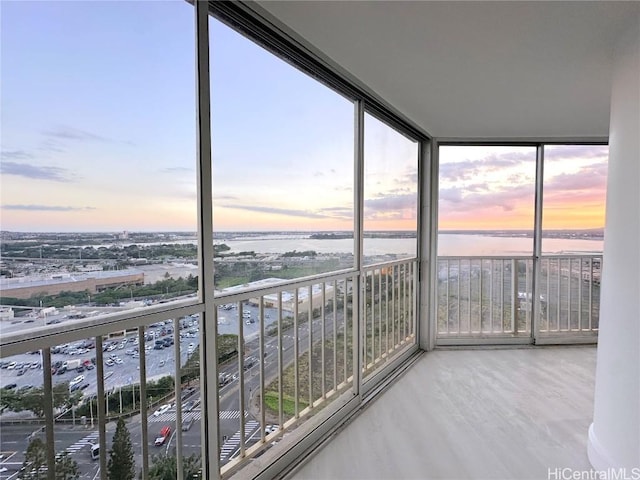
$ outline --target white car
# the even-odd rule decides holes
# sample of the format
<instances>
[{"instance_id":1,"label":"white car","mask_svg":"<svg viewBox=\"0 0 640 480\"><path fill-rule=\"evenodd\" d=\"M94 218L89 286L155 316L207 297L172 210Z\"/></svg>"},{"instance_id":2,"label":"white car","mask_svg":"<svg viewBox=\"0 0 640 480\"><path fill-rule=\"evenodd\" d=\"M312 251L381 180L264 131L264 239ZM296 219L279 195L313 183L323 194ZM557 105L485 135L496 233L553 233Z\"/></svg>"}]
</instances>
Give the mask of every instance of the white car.
<instances>
[{"instance_id":1,"label":"white car","mask_svg":"<svg viewBox=\"0 0 640 480\"><path fill-rule=\"evenodd\" d=\"M85 377L84 375L80 375L71 380L69 384L71 386L73 386L80 383L84 381Z\"/></svg>"},{"instance_id":2,"label":"white car","mask_svg":"<svg viewBox=\"0 0 640 480\"><path fill-rule=\"evenodd\" d=\"M265 428L265 434L268 435L277 431L280 428L276 425L267 425Z\"/></svg>"},{"instance_id":3,"label":"white car","mask_svg":"<svg viewBox=\"0 0 640 480\"><path fill-rule=\"evenodd\" d=\"M15 368L17 364L18 363L14 361L10 363L9 364L7 367L8 370L12 370L15 369Z\"/></svg>"},{"instance_id":4,"label":"white car","mask_svg":"<svg viewBox=\"0 0 640 480\"><path fill-rule=\"evenodd\" d=\"M167 412L172 407L169 405L164 405L161 407L152 414L156 417L157 417Z\"/></svg>"}]
</instances>

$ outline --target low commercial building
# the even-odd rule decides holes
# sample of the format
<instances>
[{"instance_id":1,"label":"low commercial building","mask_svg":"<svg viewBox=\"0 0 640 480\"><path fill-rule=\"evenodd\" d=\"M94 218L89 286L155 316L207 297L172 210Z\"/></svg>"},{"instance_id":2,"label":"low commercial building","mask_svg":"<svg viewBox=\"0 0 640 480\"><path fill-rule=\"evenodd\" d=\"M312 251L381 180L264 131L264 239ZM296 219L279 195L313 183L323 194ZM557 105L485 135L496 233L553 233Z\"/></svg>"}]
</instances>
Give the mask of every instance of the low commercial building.
<instances>
[{"instance_id":1,"label":"low commercial building","mask_svg":"<svg viewBox=\"0 0 640 480\"><path fill-rule=\"evenodd\" d=\"M88 291L93 294L106 289L121 286L140 286L144 284L144 273L134 269L106 271L56 275L48 278L36 277L25 277L10 279L2 279L0 285L0 297L26 299L36 295L56 295L64 291L77 292Z\"/></svg>"}]
</instances>

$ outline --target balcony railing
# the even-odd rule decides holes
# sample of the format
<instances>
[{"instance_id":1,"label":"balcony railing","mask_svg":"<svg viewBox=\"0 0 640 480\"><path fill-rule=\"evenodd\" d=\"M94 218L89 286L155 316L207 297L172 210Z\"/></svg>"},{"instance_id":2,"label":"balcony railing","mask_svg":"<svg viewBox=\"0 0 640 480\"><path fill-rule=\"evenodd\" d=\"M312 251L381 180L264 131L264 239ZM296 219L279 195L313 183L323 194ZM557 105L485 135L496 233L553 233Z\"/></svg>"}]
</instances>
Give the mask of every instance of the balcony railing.
<instances>
[{"instance_id":1,"label":"balcony railing","mask_svg":"<svg viewBox=\"0 0 640 480\"><path fill-rule=\"evenodd\" d=\"M495 342L498 337L514 339L520 338L527 342L531 340L533 327L536 341L562 341L571 337L595 342L598 330L600 277L602 255L571 255L567 256L542 256L539 261L537 276L534 272L534 261L532 257L438 257L437 276L437 340L442 344L472 339Z\"/></svg>"},{"instance_id":2,"label":"balcony railing","mask_svg":"<svg viewBox=\"0 0 640 480\"><path fill-rule=\"evenodd\" d=\"M26 437L42 439L48 455L42 469L52 472L64 450L79 462L82 478L106 478L108 452L112 447L115 419L125 417L134 443L136 469L147 479L161 456L175 457L179 479L192 463L202 465L201 453L208 457L207 477L229 477L270 448L275 454L286 449L286 437L302 438L307 432L306 422L316 425L353 398L360 384L375 384L377 375L416 346L417 298L417 261L413 259L368 266L362 272L346 271L220 294L214 298L211 318L205 323L203 314L208 306L194 299L80 320L75 320L3 336L1 355L6 365L16 362L11 369L3 370L3 384L16 383L10 394L24 399L31 395L42 406L27 420L18 413L12 418L25 432L20 449L26 450ZM21 452L17 452L16 472L21 466ZM65 442L70 436L76 439L70 446ZM201 449L207 439L208 449ZM30 368L37 362L41 368Z\"/></svg>"}]
</instances>

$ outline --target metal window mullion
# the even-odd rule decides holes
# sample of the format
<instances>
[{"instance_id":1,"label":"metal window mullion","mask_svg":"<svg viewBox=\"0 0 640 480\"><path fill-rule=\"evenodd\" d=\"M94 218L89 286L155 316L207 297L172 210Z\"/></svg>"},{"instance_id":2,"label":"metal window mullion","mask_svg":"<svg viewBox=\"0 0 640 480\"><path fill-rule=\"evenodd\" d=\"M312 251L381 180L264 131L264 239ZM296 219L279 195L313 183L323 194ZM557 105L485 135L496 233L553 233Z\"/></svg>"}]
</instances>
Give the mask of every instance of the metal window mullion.
<instances>
[{"instance_id":1,"label":"metal window mullion","mask_svg":"<svg viewBox=\"0 0 640 480\"><path fill-rule=\"evenodd\" d=\"M107 480L107 447L105 426L106 422L105 401L108 401L105 395L104 374L103 344L101 335L95 338L96 360L97 394L96 406L98 421L99 443L100 447L99 454L99 460L100 476L101 480Z\"/></svg>"},{"instance_id":2,"label":"metal window mullion","mask_svg":"<svg viewBox=\"0 0 640 480\"><path fill-rule=\"evenodd\" d=\"M209 41L209 2L197 1L195 5L196 81L197 130L198 182L197 186L198 232L199 295L204 305L204 310L200 315L200 384L202 404L202 410L207 413L201 425L202 463L202 478L213 479L220 478L219 404L218 363L216 307L214 303L214 262L213 239L213 192L212 169L210 66Z\"/></svg>"},{"instance_id":3,"label":"metal window mullion","mask_svg":"<svg viewBox=\"0 0 640 480\"><path fill-rule=\"evenodd\" d=\"M360 99L354 102L354 188L354 204L355 208L354 217L355 222L354 229L354 265L357 275L353 277L353 316L352 320L353 334L353 351L354 393L362 399L362 378L363 360L362 347L363 339L362 328L363 322L360 296L363 279L363 247L364 225L364 150L365 106L364 100Z\"/></svg>"},{"instance_id":4,"label":"metal window mullion","mask_svg":"<svg viewBox=\"0 0 640 480\"><path fill-rule=\"evenodd\" d=\"M148 416L146 378L146 370L145 327L139 325L138 330L139 359L140 397L139 401L141 424L142 452L142 478L148 478L149 474L149 461Z\"/></svg>"},{"instance_id":5,"label":"metal window mullion","mask_svg":"<svg viewBox=\"0 0 640 480\"><path fill-rule=\"evenodd\" d=\"M49 347L41 349L42 355L43 377L43 384L45 395L43 395L43 406L45 417L46 458L47 460L47 480L55 480L55 455L56 457L55 447L53 399L53 390L51 352Z\"/></svg>"},{"instance_id":6,"label":"metal window mullion","mask_svg":"<svg viewBox=\"0 0 640 480\"><path fill-rule=\"evenodd\" d=\"M544 153L544 147L541 143L536 146L536 172L535 183L533 245L533 257L531 295L531 311L530 336L532 343L536 343L539 336L539 318L541 309L541 305L539 291L541 291L540 284L540 272L542 232L543 211Z\"/></svg>"}]
</instances>

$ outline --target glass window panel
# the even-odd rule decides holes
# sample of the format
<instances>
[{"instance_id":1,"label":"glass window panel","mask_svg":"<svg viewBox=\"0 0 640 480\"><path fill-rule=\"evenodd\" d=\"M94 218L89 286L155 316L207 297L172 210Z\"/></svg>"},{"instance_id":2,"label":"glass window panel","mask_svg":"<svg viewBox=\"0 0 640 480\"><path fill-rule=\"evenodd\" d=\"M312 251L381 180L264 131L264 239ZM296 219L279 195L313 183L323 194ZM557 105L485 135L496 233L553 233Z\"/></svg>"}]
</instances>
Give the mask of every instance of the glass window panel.
<instances>
[{"instance_id":1,"label":"glass window panel","mask_svg":"<svg viewBox=\"0 0 640 480\"><path fill-rule=\"evenodd\" d=\"M411 257L417 254L418 169L418 144L369 114L365 112L364 139L364 241L363 252L365 265L405 257Z\"/></svg>"},{"instance_id":2,"label":"glass window panel","mask_svg":"<svg viewBox=\"0 0 640 480\"><path fill-rule=\"evenodd\" d=\"M2 280L2 298L37 307L83 306L82 314L107 312L102 307L123 302L157 300L195 293L198 283L173 282L197 276L197 229L194 46L194 9L186 1L154 2L11 2L2 5L2 173L0 180L2 195L2 256L8 270L22 279L22 289L12 283L14 279ZM159 281L166 281L150 291L138 287ZM18 262L18 257L28 257L30 262Z\"/></svg>"},{"instance_id":3,"label":"glass window panel","mask_svg":"<svg viewBox=\"0 0 640 480\"><path fill-rule=\"evenodd\" d=\"M578 252L602 252L603 247L608 157L608 145L546 145L544 159L542 254L564 254Z\"/></svg>"},{"instance_id":4,"label":"glass window panel","mask_svg":"<svg viewBox=\"0 0 640 480\"><path fill-rule=\"evenodd\" d=\"M439 152L440 161L439 172L439 207L438 218L439 226L438 255L531 255L533 251L533 241L536 149L532 147L504 146L441 146Z\"/></svg>"},{"instance_id":5,"label":"glass window panel","mask_svg":"<svg viewBox=\"0 0 640 480\"><path fill-rule=\"evenodd\" d=\"M214 185L214 234L216 246L216 287L220 289L271 278L284 279L300 277L353 266L353 103L232 30L215 19L211 19L212 125Z\"/></svg>"}]
</instances>

